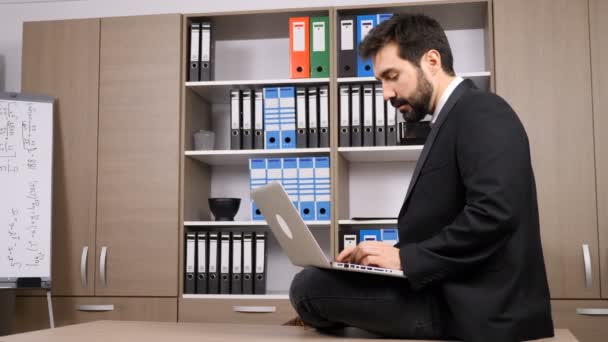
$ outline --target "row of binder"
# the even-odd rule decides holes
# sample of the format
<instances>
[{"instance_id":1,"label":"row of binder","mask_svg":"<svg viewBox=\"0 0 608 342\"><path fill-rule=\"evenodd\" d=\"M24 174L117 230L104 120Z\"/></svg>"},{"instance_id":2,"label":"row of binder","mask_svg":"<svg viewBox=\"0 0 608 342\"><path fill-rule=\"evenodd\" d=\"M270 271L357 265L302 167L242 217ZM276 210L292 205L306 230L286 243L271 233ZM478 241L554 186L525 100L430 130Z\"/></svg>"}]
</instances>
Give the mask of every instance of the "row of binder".
<instances>
[{"instance_id":1,"label":"row of binder","mask_svg":"<svg viewBox=\"0 0 608 342\"><path fill-rule=\"evenodd\" d=\"M231 117L231 150L250 149L284 149L329 147L329 103L327 86L315 87L268 87L261 89L250 89L244 90L234 89L230 91Z\"/></svg>"},{"instance_id":2,"label":"row of binder","mask_svg":"<svg viewBox=\"0 0 608 342\"><path fill-rule=\"evenodd\" d=\"M252 190L274 181L281 183L295 207L305 221L324 220L330 220L330 166L328 157L302 157L298 158L249 159L250 171L250 189ZM251 212L252 220L264 220L263 215L252 200L251 205Z\"/></svg>"},{"instance_id":3,"label":"row of binder","mask_svg":"<svg viewBox=\"0 0 608 342\"><path fill-rule=\"evenodd\" d=\"M392 146L398 144L397 123L397 109L393 107L390 101L385 101L383 95L383 90L380 84L362 84L344 85L339 85L339 119L340 123L339 140L339 146L343 147L354 146L352 147L367 146Z\"/></svg>"},{"instance_id":4,"label":"row of binder","mask_svg":"<svg viewBox=\"0 0 608 342\"><path fill-rule=\"evenodd\" d=\"M267 265L267 234L262 232L189 232L186 235L186 253L184 289L184 294L266 294Z\"/></svg>"},{"instance_id":5,"label":"row of binder","mask_svg":"<svg viewBox=\"0 0 608 342\"><path fill-rule=\"evenodd\" d=\"M374 27L393 16L393 14L388 13L386 14L360 15L359 16L351 15L344 15L339 17L338 44L338 59L339 77L369 77L374 76L372 62L370 58L364 59L359 55L358 50L360 44L366 36Z\"/></svg>"},{"instance_id":6,"label":"row of binder","mask_svg":"<svg viewBox=\"0 0 608 342\"><path fill-rule=\"evenodd\" d=\"M329 77L329 18L325 16L323 17L293 17L289 19L290 55L290 78L324 78Z\"/></svg>"},{"instance_id":7,"label":"row of binder","mask_svg":"<svg viewBox=\"0 0 608 342\"><path fill-rule=\"evenodd\" d=\"M342 250L348 247L356 247L361 241L380 241L388 244L392 246L396 245L399 241L398 229L394 228L389 228L377 229L367 228L365 229L341 229L340 234L339 249Z\"/></svg>"},{"instance_id":8,"label":"row of binder","mask_svg":"<svg viewBox=\"0 0 608 342\"><path fill-rule=\"evenodd\" d=\"M214 54L213 55L214 45L212 39L212 24L208 21L203 21L199 22L191 22L190 25L189 72L188 81L208 81L213 79L213 68L212 66Z\"/></svg>"}]
</instances>

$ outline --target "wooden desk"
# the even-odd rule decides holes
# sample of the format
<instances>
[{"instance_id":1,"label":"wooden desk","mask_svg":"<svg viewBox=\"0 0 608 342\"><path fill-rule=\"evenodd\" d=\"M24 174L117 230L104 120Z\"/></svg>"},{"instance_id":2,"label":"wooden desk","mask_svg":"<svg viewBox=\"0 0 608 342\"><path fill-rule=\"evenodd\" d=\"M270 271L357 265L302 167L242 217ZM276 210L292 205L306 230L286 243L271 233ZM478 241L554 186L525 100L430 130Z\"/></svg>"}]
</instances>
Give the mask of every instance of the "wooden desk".
<instances>
[{"instance_id":1,"label":"wooden desk","mask_svg":"<svg viewBox=\"0 0 608 342\"><path fill-rule=\"evenodd\" d=\"M1 337L0 342L28 342L32 341L65 342L105 342L109 341L124 342L140 341L153 342L180 341L205 341L220 342L237 341L258 342L279 341L283 342L296 341L318 342L335 340L339 338L350 342L367 341L386 341L386 339L378 339L368 336L354 336L338 337L322 335L312 329L300 327L282 326L222 324L214 323L176 323L154 322L112 321L99 321L88 323ZM555 338L540 340L544 342L577 342L574 336L567 330L558 329ZM424 342L422 341L408 340L414 342Z\"/></svg>"}]
</instances>

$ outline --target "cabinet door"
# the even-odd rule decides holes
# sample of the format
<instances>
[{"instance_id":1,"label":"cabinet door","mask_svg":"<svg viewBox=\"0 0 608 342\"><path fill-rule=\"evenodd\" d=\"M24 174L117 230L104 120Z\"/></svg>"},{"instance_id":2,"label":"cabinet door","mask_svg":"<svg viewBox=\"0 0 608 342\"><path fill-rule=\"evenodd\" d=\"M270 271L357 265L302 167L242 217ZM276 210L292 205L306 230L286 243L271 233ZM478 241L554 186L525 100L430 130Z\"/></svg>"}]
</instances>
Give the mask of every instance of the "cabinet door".
<instances>
[{"instance_id":1,"label":"cabinet door","mask_svg":"<svg viewBox=\"0 0 608 342\"><path fill-rule=\"evenodd\" d=\"M513 107L523 121L529 137L538 194L542 240L552 298L594 298L600 296L595 177L590 61L588 4L586 0L494 0L496 89ZM585 272L584 244L589 246L590 272ZM590 285L586 280L586 274L592 277Z\"/></svg>"},{"instance_id":2,"label":"cabinet door","mask_svg":"<svg viewBox=\"0 0 608 342\"><path fill-rule=\"evenodd\" d=\"M605 342L608 335L608 301L602 300L554 300L551 302L552 310L552 315L556 329L567 329L571 331L580 342Z\"/></svg>"},{"instance_id":3,"label":"cabinet door","mask_svg":"<svg viewBox=\"0 0 608 342\"><path fill-rule=\"evenodd\" d=\"M142 321L154 321L177 322L177 298L116 298L108 297L104 298L96 297L54 297L52 300L55 323L56 327L101 320ZM18 333L49 328L49 322L46 297L17 297L13 333Z\"/></svg>"},{"instance_id":4,"label":"cabinet door","mask_svg":"<svg viewBox=\"0 0 608 342\"><path fill-rule=\"evenodd\" d=\"M95 246L97 160L99 53L100 20L96 19L38 22L25 23L23 31L22 92L50 95L55 98L54 117L52 213L52 277L53 293L59 295L94 295L94 268ZM84 253L88 248L88 258Z\"/></svg>"},{"instance_id":5,"label":"cabinet door","mask_svg":"<svg viewBox=\"0 0 608 342\"><path fill-rule=\"evenodd\" d=\"M604 0L590 0L590 28L592 61L594 125L596 169L597 177L598 222L599 226L602 285L602 298L608 298L608 66L605 62L608 58L608 23L605 19L608 15L608 3Z\"/></svg>"},{"instance_id":6,"label":"cabinet door","mask_svg":"<svg viewBox=\"0 0 608 342\"><path fill-rule=\"evenodd\" d=\"M101 19L99 132L97 244L98 268L95 295L120 296L177 296L178 270L178 193L179 159L181 15L155 15L146 16Z\"/></svg>"}]
</instances>

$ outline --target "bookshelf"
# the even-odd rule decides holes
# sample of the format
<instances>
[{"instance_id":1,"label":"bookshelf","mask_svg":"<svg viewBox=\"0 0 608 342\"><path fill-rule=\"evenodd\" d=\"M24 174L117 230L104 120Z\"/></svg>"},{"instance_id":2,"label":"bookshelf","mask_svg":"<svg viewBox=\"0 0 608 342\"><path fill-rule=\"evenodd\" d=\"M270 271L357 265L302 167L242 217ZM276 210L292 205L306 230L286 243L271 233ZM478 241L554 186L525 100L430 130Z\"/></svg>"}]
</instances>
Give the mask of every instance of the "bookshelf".
<instances>
[{"instance_id":1,"label":"bookshelf","mask_svg":"<svg viewBox=\"0 0 608 342\"><path fill-rule=\"evenodd\" d=\"M457 75L472 79L481 89L494 90L494 81L491 0L454 1L358 6L227 13L207 13L185 14L183 20L183 56L188 57L188 25L191 20L204 18L213 24L215 39L215 80L201 82L184 82L182 90L182 130L181 185L182 191L180 220L182 227L180 234L182 250L185 231L268 231L264 222L250 221L249 208L248 158L275 158L306 156L329 156L331 168L331 221L309 222L312 232L329 259L338 254L340 229L356 229L368 227L396 227L397 220L354 221L351 217L396 217L400 208L422 146L338 147L338 84L376 82L375 78L338 78L337 61L337 20L341 14L354 15L376 13L424 13L435 17L444 27L453 50ZM323 85L329 86L330 148L282 150L230 150L229 129L229 89L260 89L264 86ZM262 322L276 324L287 320L294 314L288 302L289 283L300 268L293 266L272 237L269 241L267 295L213 295L180 293L179 321L215 321L209 314L197 314L198 311L225 310L226 316L220 321L232 321L241 317L252 322L257 319L250 316L235 316L232 308L243 303L254 306L275 305L278 309ZM289 79L289 40L288 21L291 16L330 16L330 78ZM241 207L234 222L212 222L207 203L207 197L241 197ZM191 134L201 129L215 131L215 149L210 151L194 151ZM184 270L183 249L180 253L180 273ZM188 63L184 63L183 72L187 76ZM180 290L184 286L180 277Z\"/></svg>"}]
</instances>

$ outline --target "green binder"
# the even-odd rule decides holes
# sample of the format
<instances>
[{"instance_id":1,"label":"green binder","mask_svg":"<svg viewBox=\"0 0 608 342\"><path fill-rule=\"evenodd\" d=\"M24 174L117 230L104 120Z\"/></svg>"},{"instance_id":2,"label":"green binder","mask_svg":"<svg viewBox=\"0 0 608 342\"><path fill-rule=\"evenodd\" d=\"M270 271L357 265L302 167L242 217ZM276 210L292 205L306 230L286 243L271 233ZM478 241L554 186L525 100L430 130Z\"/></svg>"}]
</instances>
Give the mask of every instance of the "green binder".
<instances>
[{"instance_id":1,"label":"green binder","mask_svg":"<svg viewBox=\"0 0 608 342\"><path fill-rule=\"evenodd\" d=\"M329 17L310 17L310 48L311 78L325 78L329 77Z\"/></svg>"}]
</instances>

